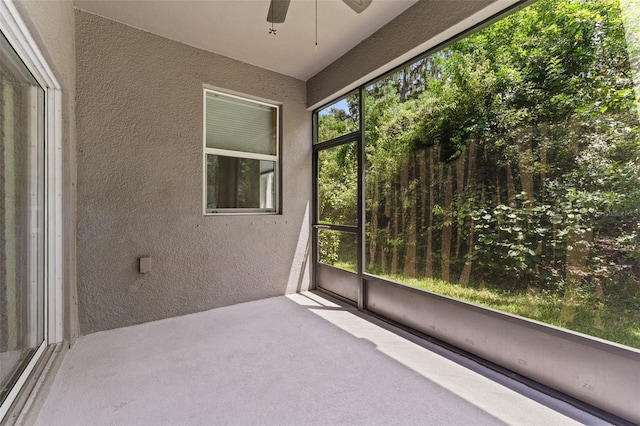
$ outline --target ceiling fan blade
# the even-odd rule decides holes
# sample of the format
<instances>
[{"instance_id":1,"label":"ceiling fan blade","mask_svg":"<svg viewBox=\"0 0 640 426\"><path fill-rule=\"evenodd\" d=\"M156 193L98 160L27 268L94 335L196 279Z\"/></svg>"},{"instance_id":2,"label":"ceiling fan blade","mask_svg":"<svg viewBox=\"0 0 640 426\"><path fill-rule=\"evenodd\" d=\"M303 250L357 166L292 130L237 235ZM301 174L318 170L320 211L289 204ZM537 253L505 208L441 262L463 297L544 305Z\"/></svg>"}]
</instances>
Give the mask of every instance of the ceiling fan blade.
<instances>
[{"instance_id":1,"label":"ceiling fan blade","mask_svg":"<svg viewBox=\"0 0 640 426\"><path fill-rule=\"evenodd\" d=\"M283 23L285 20L289 5L291 0L271 0L271 1L267 17L267 21L273 23Z\"/></svg>"},{"instance_id":2,"label":"ceiling fan blade","mask_svg":"<svg viewBox=\"0 0 640 426\"><path fill-rule=\"evenodd\" d=\"M357 13L359 14L365 10L372 2L372 0L341 0Z\"/></svg>"}]
</instances>

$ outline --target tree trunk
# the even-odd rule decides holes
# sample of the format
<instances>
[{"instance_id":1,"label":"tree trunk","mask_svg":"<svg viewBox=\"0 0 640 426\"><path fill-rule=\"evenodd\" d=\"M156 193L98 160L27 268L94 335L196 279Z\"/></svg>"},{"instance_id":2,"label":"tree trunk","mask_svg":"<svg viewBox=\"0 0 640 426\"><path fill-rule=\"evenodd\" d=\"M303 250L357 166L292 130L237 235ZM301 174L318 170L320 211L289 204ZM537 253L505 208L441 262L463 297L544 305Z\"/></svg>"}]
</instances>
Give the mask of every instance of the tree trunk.
<instances>
[{"instance_id":1,"label":"tree trunk","mask_svg":"<svg viewBox=\"0 0 640 426\"><path fill-rule=\"evenodd\" d=\"M403 275L407 277L416 277L416 248L417 238L416 234L417 228L417 206L416 191L410 183L409 180L409 170L406 171L407 177L406 185L407 190L406 194L406 198L409 204L409 212L407 220L405 223L406 237L406 245L404 263ZM407 169L409 169L409 164L413 164L415 160L413 157L411 162L407 161ZM415 171L415 167L411 169Z\"/></svg>"},{"instance_id":2,"label":"tree trunk","mask_svg":"<svg viewBox=\"0 0 640 426\"><path fill-rule=\"evenodd\" d=\"M576 299L579 286L584 277L588 274L589 269L587 265L592 237L592 232L589 230L583 233L574 232L568 232L567 239L566 270L566 275L565 279L566 285L560 316L561 321L569 323L573 322L575 316L576 308L578 303Z\"/></svg>"},{"instance_id":3,"label":"tree trunk","mask_svg":"<svg viewBox=\"0 0 640 426\"><path fill-rule=\"evenodd\" d=\"M456 190L457 198L456 202L457 206L456 234L455 259L459 258L462 239L462 234L463 222L461 219L463 214L464 196L465 154L463 153L457 160L455 164L456 172Z\"/></svg>"},{"instance_id":4,"label":"tree trunk","mask_svg":"<svg viewBox=\"0 0 640 426\"><path fill-rule=\"evenodd\" d=\"M469 193L475 196L475 192L473 191L475 187L474 181L475 175L476 154L477 146L475 139L470 139L468 147L468 166L466 188L468 189Z\"/></svg>"},{"instance_id":5,"label":"tree trunk","mask_svg":"<svg viewBox=\"0 0 640 426\"><path fill-rule=\"evenodd\" d=\"M407 67L400 72L400 78L401 78L399 94L400 96L400 103L404 103L406 100L409 89L409 82L408 80L409 68Z\"/></svg>"},{"instance_id":6,"label":"tree trunk","mask_svg":"<svg viewBox=\"0 0 640 426\"><path fill-rule=\"evenodd\" d=\"M526 199L525 206L530 212L532 210L534 202L534 166L531 135L531 129L524 129L519 139L518 137L518 164L520 175L520 179L522 190L525 194Z\"/></svg>"},{"instance_id":7,"label":"tree trunk","mask_svg":"<svg viewBox=\"0 0 640 426\"><path fill-rule=\"evenodd\" d=\"M516 193L514 181L512 171L511 164L507 163L506 167L507 179L507 189L508 205L514 206Z\"/></svg>"},{"instance_id":8,"label":"tree trunk","mask_svg":"<svg viewBox=\"0 0 640 426\"><path fill-rule=\"evenodd\" d=\"M381 267L383 272L387 272L387 258L388 248L392 235L392 225L393 221L392 214L392 205L394 196L392 189L392 184L393 174L388 166L386 170L384 208L384 213L387 223L385 239L380 251L381 259Z\"/></svg>"},{"instance_id":9,"label":"tree trunk","mask_svg":"<svg viewBox=\"0 0 640 426\"><path fill-rule=\"evenodd\" d=\"M377 245L378 221L379 195L379 191L377 179L375 175L371 175L371 179L373 187L372 193L371 221L370 233L369 242L369 262L368 269L372 271L376 263L375 261Z\"/></svg>"},{"instance_id":10,"label":"tree trunk","mask_svg":"<svg viewBox=\"0 0 640 426\"><path fill-rule=\"evenodd\" d=\"M426 259L425 260L425 276L429 278L433 276L433 229L434 215L433 211L434 205L434 192L435 188L434 183L434 163L433 159L434 153L434 148L430 148L429 151L429 195L427 231Z\"/></svg>"},{"instance_id":11,"label":"tree trunk","mask_svg":"<svg viewBox=\"0 0 640 426\"><path fill-rule=\"evenodd\" d=\"M452 199L453 197L452 164L445 165L446 175L444 184L445 188L444 210L444 214L442 230L441 253L441 278L445 281L450 281L450 260L452 237Z\"/></svg>"},{"instance_id":12,"label":"tree trunk","mask_svg":"<svg viewBox=\"0 0 640 426\"><path fill-rule=\"evenodd\" d=\"M384 213L387 219L391 219L392 205L392 182L393 176L389 167L386 169L385 190L385 206Z\"/></svg>"},{"instance_id":13,"label":"tree trunk","mask_svg":"<svg viewBox=\"0 0 640 426\"><path fill-rule=\"evenodd\" d=\"M459 282L463 285L468 285L472 269L473 259L474 237L474 225L473 220L470 216L469 221L469 228L467 240L467 252L465 258L465 262L461 272ZM475 187L473 179L475 171L474 169L475 165L475 140L472 139L469 143L468 150L469 156L466 188L469 194L472 194L469 200L470 204L470 210L473 210L475 203Z\"/></svg>"},{"instance_id":14,"label":"tree trunk","mask_svg":"<svg viewBox=\"0 0 640 426\"><path fill-rule=\"evenodd\" d=\"M539 145L540 171L540 176L539 193L540 203L544 205L546 197L545 194L547 170L547 145L546 141L549 136L549 124L541 124L541 142ZM537 255L541 255L544 250L542 238L537 246L535 251ZM537 275L540 269L540 265L536 263L535 267L535 271Z\"/></svg>"},{"instance_id":15,"label":"tree trunk","mask_svg":"<svg viewBox=\"0 0 640 426\"><path fill-rule=\"evenodd\" d=\"M472 267L473 259L473 251L474 233L473 226L469 232L467 240L468 245L467 249L467 253L465 257L465 262L460 275L459 283L465 286L469 284Z\"/></svg>"},{"instance_id":16,"label":"tree trunk","mask_svg":"<svg viewBox=\"0 0 640 426\"><path fill-rule=\"evenodd\" d=\"M421 220L421 232L419 233L425 232L428 226L428 221L427 217L428 213L426 212L428 192L427 167L426 150L422 149L419 153L419 171L420 193L420 209L419 216Z\"/></svg>"},{"instance_id":17,"label":"tree trunk","mask_svg":"<svg viewBox=\"0 0 640 426\"><path fill-rule=\"evenodd\" d=\"M398 201L399 196L396 191L393 195L394 205L392 216L393 228L393 232L391 263L391 269L390 271L391 275L396 275L398 268L398 236L399 232L400 210L400 204Z\"/></svg>"},{"instance_id":18,"label":"tree trunk","mask_svg":"<svg viewBox=\"0 0 640 426\"><path fill-rule=\"evenodd\" d=\"M388 238L390 229L390 225L388 225L384 232L383 239L382 238L383 244L380 245L379 254L380 252L380 268L382 273L386 272L387 270L387 250Z\"/></svg>"},{"instance_id":19,"label":"tree trunk","mask_svg":"<svg viewBox=\"0 0 640 426\"><path fill-rule=\"evenodd\" d=\"M541 202L544 203L545 198L546 178L548 165L547 154L547 145L546 141L549 136L549 126L550 125L546 124L541 125L543 135L541 139L542 141L539 146L539 150L540 162L541 165L540 170L540 186Z\"/></svg>"},{"instance_id":20,"label":"tree trunk","mask_svg":"<svg viewBox=\"0 0 640 426\"><path fill-rule=\"evenodd\" d=\"M408 228L408 212L407 205L410 199L409 176L409 155L405 154L401 163L399 197L399 208L401 212L401 220L398 235L399 236L398 243L398 252L399 256L404 253L403 247L407 240L406 232ZM402 269L404 263L399 264L399 269ZM403 259L399 258L399 262L403 261Z\"/></svg>"}]
</instances>

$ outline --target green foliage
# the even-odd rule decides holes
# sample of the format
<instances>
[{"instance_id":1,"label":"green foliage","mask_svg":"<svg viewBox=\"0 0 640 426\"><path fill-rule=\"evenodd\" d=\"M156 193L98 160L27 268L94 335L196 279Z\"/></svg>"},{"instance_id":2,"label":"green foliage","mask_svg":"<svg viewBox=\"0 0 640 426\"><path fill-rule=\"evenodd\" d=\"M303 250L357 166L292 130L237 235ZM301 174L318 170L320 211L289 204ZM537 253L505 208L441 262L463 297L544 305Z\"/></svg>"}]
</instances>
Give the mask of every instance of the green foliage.
<instances>
[{"instance_id":1,"label":"green foliage","mask_svg":"<svg viewBox=\"0 0 640 426\"><path fill-rule=\"evenodd\" d=\"M359 126L358 107L358 99L357 95L352 95L346 98L347 109L343 109L342 105L338 106L332 105L319 112L318 117L318 141L320 142L329 140L358 130Z\"/></svg>"},{"instance_id":2,"label":"green foliage","mask_svg":"<svg viewBox=\"0 0 640 426\"><path fill-rule=\"evenodd\" d=\"M627 40L640 40L633 31L638 22L622 20L632 14L630 6L621 9L619 0L541 0L368 87L365 100L367 183L367 262L372 272L400 277L399 272L431 278L445 277L449 290L465 298L481 297L465 291L487 282L494 296L485 296L489 306L640 347L639 341L628 336L640 331L640 131L638 98L640 94L640 45L627 46ZM348 147L327 154L322 167L331 182L321 183L321 212L330 222L355 224L355 152ZM347 133L356 103L351 101L349 111L339 110L323 116L323 138ZM520 308L504 306L497 293L515 294ZM617 326L626 337L612 337ZM409 276L397 279L411 283ZM621 0L625 5L638 0Z\"/></svg>"},{"instance_id":3,"label":"green foliage","mask_svg":"<svg viewBox=\"0 0 640 426\"><path fill-rule=\"evenodd\" d=\"M333 232L320 232L318 240L318 258L320 262L333 265L339 262L338 252L340 244L339 236Z\"/></svg>"},{"instance_id":4,"label":"green foliage","mask_svg":"<svg viewBox=\"0 0 640 426\"><path fill-rule=\"evenodd\" d=\"M356 194L357 188L357 156L355 142L334 148L320 151L318 162L318 190L320 207L319 212L320 221L325 222L339 224L355 225L357 220L357 198Z\"/></svg>"}]
</instances>

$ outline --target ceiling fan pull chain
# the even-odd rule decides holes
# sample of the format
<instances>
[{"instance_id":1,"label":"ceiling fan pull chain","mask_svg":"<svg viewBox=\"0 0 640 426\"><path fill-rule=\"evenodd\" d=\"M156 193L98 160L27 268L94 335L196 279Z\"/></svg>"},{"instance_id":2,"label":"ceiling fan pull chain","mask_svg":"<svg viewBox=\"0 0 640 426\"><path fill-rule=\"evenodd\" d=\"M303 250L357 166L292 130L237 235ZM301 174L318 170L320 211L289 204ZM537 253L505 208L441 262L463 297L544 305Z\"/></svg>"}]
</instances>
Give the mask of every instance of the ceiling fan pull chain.
<instances>
[{"instance_id":1,"label":"ceiling fan pull chain","mask_svg":"<svg viewBox=\"0 0 640 426\"><path fill-rule=\"evenodd\" d=\"M270 15L271 27L269 30L269 34L277 35L274 27L273 16L273 9L274 8L270 7Z\"/></svg>"},{"instance_id":2,"label":"ceiling fan pull chain","mask_svg":"<svg viewBox=\"0 0 640 426\"><path fill-rule=\"evenodd\" d=\"M317 50L318 42L318 0L315 0L315 46Z\"/></svg>"}]
</instances>

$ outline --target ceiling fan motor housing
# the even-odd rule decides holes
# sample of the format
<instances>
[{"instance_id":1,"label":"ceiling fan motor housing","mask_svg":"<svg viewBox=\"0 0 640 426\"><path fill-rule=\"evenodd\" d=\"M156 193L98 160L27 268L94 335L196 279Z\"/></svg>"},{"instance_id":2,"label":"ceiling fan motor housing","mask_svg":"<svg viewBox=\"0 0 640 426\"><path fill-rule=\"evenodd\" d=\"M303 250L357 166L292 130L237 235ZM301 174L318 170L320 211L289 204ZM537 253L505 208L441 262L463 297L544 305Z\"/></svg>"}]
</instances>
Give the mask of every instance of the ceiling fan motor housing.
<instances>
[{"instance_id":1,"label":"ceiling fan motor housing","mask_svg":"<svg viewBox=\"0 0 640 426\"><path fill-rule=\"evenodd\" d=\"M284 23L291 0L271 0L269 10L267 16L267 21L271 23ZM372 0L341 0L358 14L362 13L372 2Z\"/></svg>"}]
</instances>

